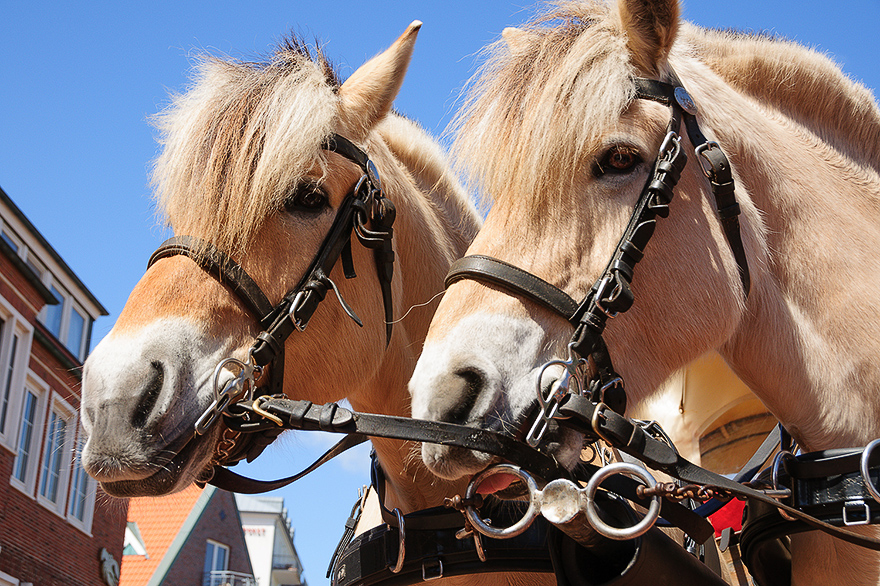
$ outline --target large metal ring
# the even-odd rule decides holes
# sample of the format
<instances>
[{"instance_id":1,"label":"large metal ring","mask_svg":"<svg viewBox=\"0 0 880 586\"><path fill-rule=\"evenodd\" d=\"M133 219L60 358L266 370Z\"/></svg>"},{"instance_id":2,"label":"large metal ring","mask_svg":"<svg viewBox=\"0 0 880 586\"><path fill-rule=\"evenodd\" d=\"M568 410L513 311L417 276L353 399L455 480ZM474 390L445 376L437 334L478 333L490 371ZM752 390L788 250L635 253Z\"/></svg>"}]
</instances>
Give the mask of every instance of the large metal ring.
<instances>
[{"instance_id":1,"label":"large metal ring","mask_svg":"<svg viewBox=\"0 0 880 586\"><path fill-rule=\"evenodd\" d=\"M485 470L472 479L465 492L465 499L469 501L475 496L477 488L485 479L498 474L509 474L515 476L526 483L529 496L529 506L523 517L517 522L506 528L494 527L482 519L479 514L473 506L466 506L465 514L475 530L488 537L500 539L511 538L521 534L531 525L540 513L540 491L534 478L518 466L507 464L499 464Z\"/></svg>"},{"instance_id":2,"label":"large metal ring","mask_svg":"<svg viewBox=\"0 0 880 586\"><path fill-rule=\"evenodd\" d=\"M870 477L869 463L870 455L874 448L880 445L880 439L875 439L866 446L861 456L860 465L861 474L866 488L875 501L880 502L880 494Z\"/></svg>"},{"instance_id":3,"label":"large metal ring","mask_svg":"<svg viewBox=\"0 0 880 586\"><path fill-rule=\"evenodd\" d=\"M659 517L661 502L660 494L653 496L651 503L645 516L641 521L629 527L619 528L610 526L601 519L596 508L594 499L600 484L608 477L620 473L635 476L647 486L654 486L657 480L645 469L637 465L625 462L618 462L603 467L590 479L585 489L585 515L592 526L602 535L614 540L628 540L640 536L649 530Z\"/></svg>"}]
</instances>

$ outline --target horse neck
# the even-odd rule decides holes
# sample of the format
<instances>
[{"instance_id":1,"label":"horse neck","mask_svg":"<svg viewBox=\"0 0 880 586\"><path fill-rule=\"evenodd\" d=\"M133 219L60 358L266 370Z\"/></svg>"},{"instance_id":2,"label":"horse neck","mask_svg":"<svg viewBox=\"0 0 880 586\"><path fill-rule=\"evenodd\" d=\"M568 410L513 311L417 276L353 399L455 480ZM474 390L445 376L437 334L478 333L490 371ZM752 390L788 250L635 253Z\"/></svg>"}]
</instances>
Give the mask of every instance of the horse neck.
<instances>
[{"instance_id":1,"label":"horse neck","mask_svg":"<svg viewBox=\"0 0 880 586\"><path fill-rule=\"evenodd\" d=\"M862 85L849 79L832 60L825 55L799 45L758 35L734 34L691 26L682 29L690 45L697 47L699 58L730 85L754 98L763 105L774 108L811 131L854 161L880 170L880 110L871 92Z\"/></svg>"},{"instance_id":2,"label":"horse neck","mask_svg":"<svg viewBox=\"0 0 880 586\"><path fill-rule=\"evenodd\" d=\"M753 285L746 314L736 333L721 350L734 369L808 450L863 444L880 434L880 408L869 392L880 384L880 374L875 357L880 348L880 306L875 285L880 282L880 265L874 257L880 232L874 220L880 212L880 177L874 169L859 165L838 150L818 139L813 131L783 113L765 109L709 74L684 83L695 91L706 125L727 151L738 173L738 196L744 205L743 232L748 243Z\"/></svg>"},{"instance_id":3,"label":"horse neck","mask_svg":"<svg viewBox=\"0 0 880 586\"><path fill-rule=\"evenodd\" d=\"M410 416L410 397L407 387L437 304L435 298L444 288L444 277L451 263L464 254L479 227L479 219L472 205L448 169L436 143L413 123L391 114L378 127L378 139L374 138L370 155L382 161L383 183L397 210L394 233L396 251L394 280L395 318L391 341L382 354L381 364L370 380L365 381L349 399L355 410L406 417ZM405 512L443 504L443 498L462 493L461 482L451 483L435 478L422 464L418 443L377 438L372 441L387 481L387 507L400 509Z\"/></svg>"}]
</instances>

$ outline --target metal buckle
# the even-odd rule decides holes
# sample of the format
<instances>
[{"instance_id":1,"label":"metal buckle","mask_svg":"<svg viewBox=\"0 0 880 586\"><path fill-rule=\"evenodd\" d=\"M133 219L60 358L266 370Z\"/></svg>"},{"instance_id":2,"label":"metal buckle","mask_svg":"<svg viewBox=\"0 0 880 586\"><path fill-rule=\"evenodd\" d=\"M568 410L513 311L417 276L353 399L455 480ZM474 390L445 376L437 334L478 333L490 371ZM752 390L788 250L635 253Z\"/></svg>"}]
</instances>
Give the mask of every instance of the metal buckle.
<instances>
[{"instance_id":1,"label":"metal buckle","mask_svg":"<svg viewBox=\"0 0 880 586\"><path fill-rule=\"evenodd\" d=\"M299 291L295 296L291 304L289 311L289 316L296 329L301 332L304 332L309 322L303 322L295 317L295 313L299 308L306 293L305 291Z\"/></svg>"},{"instance_id":2,"label":"metal buckle","mask_svg":"<svg viewBox=\"0 0 880 586\"><path fill-rule=\"evenodd\" d=\"M711 180L715 177L716 171L711 161L703 153L710 150L722 148L716 141L708 141L705 143L695 147L695 153L702 172L706 178Z\"/></svg>"},{"instance_id":3,"label":"metal buckle","mask_svg":"<svg viewBox=\"0 0 880 586\"><path fill-rule=\"evenodd\" d=\"M403 515L397 507L393 511L398 521L399 537L399 547L398 558L395 567L390 569L392 573L399 573L403 568L405 557L405 523Z\"/></svg>"},{"instance_id":4,"label":"metal buckle","mask_svg":"<svg viewBox=\"0 0 880 586\"><path fill-rule=\"evenodd\" d=\"M871 513L869 505L862 499L845 502L842 508L843 522L845 526L864 525L869 524L871 519ZM858 516L854 520L849 516L854 514ZM863 514L864 518L860 518Z\"/></svg>"},{"instance_id":5,"label":"metal buckle","mask_svg":"<svg viewBox=\"0 0 880 586\"><path fill-rule=\"evenodd\" d=\"M431 569L432 573L428 576L428 562L422 563L422 581L428 581L435 580L443 577L444 571L442 559L437 558L434 562L434 564Z\"/></svg>"},{"instance_id":6,"label":"metal buckle","mask_svg":"<svg viewBox=\"0 0 880 586\"><path fill-rule=\"evenodd\" d=\"M602 304L603 298L603 294L608 283L611 283L612 278L606 275L600 282L594 298L594 303L599 310L609 318L615 318L620 312L611 311L604 308ZM605 298L612 303L620 293L621 289L621 285L617 284L610 294Z\"/></svg>"}]
</instances>

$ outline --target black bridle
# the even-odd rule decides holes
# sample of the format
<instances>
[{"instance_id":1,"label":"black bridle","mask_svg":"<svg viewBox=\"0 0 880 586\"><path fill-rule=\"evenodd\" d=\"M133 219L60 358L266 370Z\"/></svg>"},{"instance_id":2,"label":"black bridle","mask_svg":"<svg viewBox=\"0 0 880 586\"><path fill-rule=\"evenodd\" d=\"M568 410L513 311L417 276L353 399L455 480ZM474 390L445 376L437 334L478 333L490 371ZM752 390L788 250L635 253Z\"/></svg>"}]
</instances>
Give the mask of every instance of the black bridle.
<instances>
[{"instance_id":1,"label":"black bridle","mask_svg":"<svg viewBox=\"0 0 880 586\"><path fill-rule=\"evenodd\" d=\"M651 100L669 106L671 113L666 135L649 176L627 225L607 266L581 302L576 301L561 289L526 271L492 257L477 255L465 257L455 262L446 276L446 286L465 278L487 282L530 300L566 318L575 327L569 346L571 352L583 358L590 357L594 360L597 374L584 389L595 401L603 401L622 414L625 407L625 396L621 379L614 371L602 336L608 319L628 310L634 301L631 285L636 264L643 258L646 247L654 232L658 217L667 218L674 190L688 159L681 148L679 130L683 122L704 174L709 180L724 233L737 263L744 293L747 297L750 287L750 275L740 233L739 212L731 166L718 144L707 139L701 131L696 119L697 109L692 99L673 72L671 83L641 78L634 78L637 98ZM550 421L567 389L554 389L554 396L549 399L539 396L543 410L537 423ZM572 368L584 359L570 356L570 362L557 362ZM543 431L529 437L530 443L537 443Z\"/></svg>"},{"instance_id":2,"label":"black bridle","mask_svg":"<svg viewBox=\"0 0 880 586\"><path fill-rule=\"evenodd\" d=\"M340 155L360 166L363 174L339 207L332 225L313 260L297 285L289 290L277 305L273 305L262 290L240 265L212 244L190 236L179 236L168 239L150 257L148 268L161 259L177 255L184 255L192 259L204 270L228 288L256 320L262 330L250 351L246 362L231 358L219 363L214 375L215 399L196 424L196 434L203 434L235 402L241 399L253 399L255 394L283 395L284 343L294 330L304 331L318 306L329 290L333 290L346 314L361 327L361 320L343 299L336 285L329 276L334 266L341 259L345 277L349 279L356 277L352 258L351 239L353 232L362 245L373 249L382 293L386 327L386 345L390 342L393 321L391 291L394 257L392 246L395 206L384 195L376 166L363 151L346 138L333 134L322 145L323 149ZM229 464L244 458L243 448L239 447L232 454L230 445L222 454L217 464ZM219 389L218 377L224 369L230 370L239 369L239 375ZM256 385L264 369L272 364L269 379L257 392ZM246 457L252 459L258 455L249 452Z\"/></svg>"}]
</instances>

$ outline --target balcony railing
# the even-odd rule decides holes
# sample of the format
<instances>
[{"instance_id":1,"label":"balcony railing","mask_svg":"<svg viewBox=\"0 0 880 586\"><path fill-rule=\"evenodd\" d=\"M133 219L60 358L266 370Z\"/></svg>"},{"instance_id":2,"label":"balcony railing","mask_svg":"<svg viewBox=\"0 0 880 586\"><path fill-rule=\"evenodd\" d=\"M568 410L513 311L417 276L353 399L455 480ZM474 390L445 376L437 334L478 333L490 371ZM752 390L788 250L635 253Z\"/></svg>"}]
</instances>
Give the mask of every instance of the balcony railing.
<instances>
[{"instance_id":1,"label":"balcony railing","mask_svg":"<svg viewBox=\"0 0 880 586\"><path fill-rule=\"evenodd\" d=\"M202 586L258 586L254 576L246 573L229 571L213 571L207 572L203 575Z\"/></svg>"}]
</instances>

